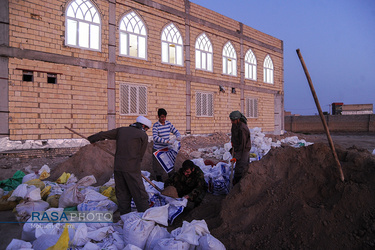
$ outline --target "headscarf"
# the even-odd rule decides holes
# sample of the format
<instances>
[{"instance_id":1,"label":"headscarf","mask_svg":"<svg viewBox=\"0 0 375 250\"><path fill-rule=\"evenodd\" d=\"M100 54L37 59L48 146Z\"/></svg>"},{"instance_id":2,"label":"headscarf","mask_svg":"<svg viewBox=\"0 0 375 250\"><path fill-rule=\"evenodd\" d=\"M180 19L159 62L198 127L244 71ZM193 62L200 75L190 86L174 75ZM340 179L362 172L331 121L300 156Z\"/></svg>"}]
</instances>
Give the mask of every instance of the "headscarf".
<instances>
[{"instance_id":1,"label":"headscarf","mask_svg":"<svg viewBox=\"0 0 375 250\"><path fill-rule=\"evenodd\" d=\"M241 112L237 110L238 111L235 111L231 112L229 116L231 120L235 120L240 119L240 121L241 121L246 124L247 124L247 119Z\"/></svg>"}]
</instances>

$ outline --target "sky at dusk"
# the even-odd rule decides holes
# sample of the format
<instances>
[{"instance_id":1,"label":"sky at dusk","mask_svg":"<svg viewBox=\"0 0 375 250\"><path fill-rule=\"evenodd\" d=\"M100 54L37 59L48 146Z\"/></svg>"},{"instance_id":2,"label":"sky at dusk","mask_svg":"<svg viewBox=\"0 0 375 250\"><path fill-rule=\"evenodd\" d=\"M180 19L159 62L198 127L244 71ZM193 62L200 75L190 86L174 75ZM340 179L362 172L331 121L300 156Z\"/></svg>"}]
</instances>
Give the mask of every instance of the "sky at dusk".
<instances>
[{"instance_id":1,"label":"sky at dusk","mask_svg":"<svg viewBox=\"0 0 375 250\"><path fill-rule=\"evenodd\" d=\"M190 0L192 2L212 10L279 39L283 40L284 46L284 109L294 114L309 115L318 114L307 80L295 49L300 49L310 75L323 112L329 112L330 104L334 102L342 102L346 104L375 104L375 0L230 0Z\"/></svg>"}]
</instances>

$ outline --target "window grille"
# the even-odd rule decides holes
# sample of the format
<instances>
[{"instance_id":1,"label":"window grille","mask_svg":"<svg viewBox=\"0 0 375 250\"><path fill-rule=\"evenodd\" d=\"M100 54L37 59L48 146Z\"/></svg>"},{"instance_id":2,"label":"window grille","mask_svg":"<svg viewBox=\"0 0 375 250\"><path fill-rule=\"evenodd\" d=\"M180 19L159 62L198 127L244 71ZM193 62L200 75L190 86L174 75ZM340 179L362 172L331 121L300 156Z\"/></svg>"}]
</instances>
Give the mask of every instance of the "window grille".
<instances>
[{"instance_id":1,"label":"window grille","mask_svg":"<svg viewBox=\"0 0 375 250\"><path fill-rule=\"evenodd\" d=\"M147 115L147 88L146 86L127 84L120 84L120 114L123 115Z\"/></svg>"},{"instance_id":2,"label":"window grille","mask_svg":"<svg viewBox=\"0 0 375 250\"><path fill-rule=\"evenodd\" d=\"M196 92L196 116L201 117L212 117L213 115L213 94L211 93Z\"/></svg>"},{"instance_id":3,"label":"window grille","mask_svg":"<svg viewBox=\"0 0 375 250\"><path fill-rule=\"evenodd\" d=\"M223 74L226 74L236 76L237 74L237 61L236 52L231 42L227 42L223 49Z\"/></svg>"},{"instance_id":4,"label":"window grille","mask_svg":"<svg viewBox=\"0 0 375 250\"><path fill-rule=\"evenodd\" d=\"M68 46L76 47L100 51L101 43L101 23L99 13L93 4L88 0L73 0L68 6L66 12L66 22L65 33L66 37L65 44Z\"/></svg>"},{"instance_id":5,"label":"window grille","mask_svg":"<svg viewBox=\"0 0 375 250\"><path fill-rule=\"evenodd\" d=\"M161 40L162 42L162 62L165 63L173 64L178 65L183 65L183 44L182 37L180 33L175 25L171 23L167 27L166 26L162 32Z\"/></svg>"},{"instance_id":6,"label":"window grille","mask_svg":"<svg viewBox=\"0 0 375 250\"><path fill-rule=\"evenodd\" d=\"M213 52L212 45L206 34L202 33L197 39L195 45L196 69L200 69L209 71L213 71Z\"/></svg>"},{"instance_id":7,"label":"window grille","mask_svg":"<svg viewBox=\"0 0 375 250\"><path fill-rule=\"evenodd\" d=\"M256 71L257 63L256 58L254 54L251 49L249 49L245 56L245 78L253 80L256 80L257 78L257 69Z\"/></svg>"},{"instance_id":8,"label":"window grille","mask_svg":"<svg viewBox=\"0 0 375 250\"><path fill-rule=\"evenodd\" d=\"M264 69L263 73L264 77L264 82L267 83L273 84L274 83L273 68L273 63L269 55L267 55L264 62Z\"/></svg>"},{"instance_id":9,"label":"window grille","mask_svg":"<svg viewBox=\"0 0 375 250\"><path fill-rule=\"evenodd\" d=\"M146 59L147 43L147 37L146 28L140 17L133 11L128 14L124 16L120 23L119 31L120 33L120 55L128 56L137 58Z\"/></svg>"},{"instance_id":10,"label":"window grille","mask_svg":"<svg viewBox=\"0 0 375 250\"><path fill-rule=\"evenodd\" d=\"M257 118L258 116L258 99L254 98L247 98L246 101L246 117L249 118Z\"/></svg>"}]
</instances>

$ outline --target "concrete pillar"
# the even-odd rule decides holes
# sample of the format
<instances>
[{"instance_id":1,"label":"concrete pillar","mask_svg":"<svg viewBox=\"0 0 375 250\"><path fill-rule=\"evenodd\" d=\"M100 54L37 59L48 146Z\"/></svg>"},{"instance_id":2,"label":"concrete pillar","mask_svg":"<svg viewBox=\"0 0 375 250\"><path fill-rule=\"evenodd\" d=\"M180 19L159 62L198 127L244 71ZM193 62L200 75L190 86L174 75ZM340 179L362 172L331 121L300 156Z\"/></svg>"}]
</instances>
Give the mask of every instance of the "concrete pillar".
<instances>
[{"instance_id":1,"label":"concrete pillar","mask_svg":"<svg viewBox=\"0 0 375 250\"><path fill-rule=\"evenodd\" d=\"M8 84L9 76L8 61L9 61L7 57L0 57L0 137L8 137L10 133L9 130L9 82ZM0 0L0 46L9 46L9 4L8 0Z\"/></svg>"}]
</instances>

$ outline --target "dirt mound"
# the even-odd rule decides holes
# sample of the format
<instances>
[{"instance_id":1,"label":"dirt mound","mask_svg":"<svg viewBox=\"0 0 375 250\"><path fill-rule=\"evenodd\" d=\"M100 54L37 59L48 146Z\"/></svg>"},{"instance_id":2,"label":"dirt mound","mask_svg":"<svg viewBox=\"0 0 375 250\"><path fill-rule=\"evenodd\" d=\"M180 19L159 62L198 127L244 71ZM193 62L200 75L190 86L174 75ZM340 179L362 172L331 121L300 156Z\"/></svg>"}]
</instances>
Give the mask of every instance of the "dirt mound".
<instances>
[{"instance_id":1,"label":"dirt mound","mask_svg":"<svg viewBox=\"0 0 375 250\"><path fill-rule=\"evenodd\" d=\"M89 175L94 175L97 181L97 185L101 185L108 181L111 177L113 175L114 157L110 154L104 151L97 146L90 144L81 148L78 152L68 159L54 168L48 180L55 181L60 177L63 172L72 173L79 179ZM115 141L102 141L98 143L100 146L113 153L115 153Z\"/></svg>"},{"instance_id":2,"label":"dirt mound","mask_svg":"<svg viewBox=\"0 0 375 250\"><path fill-rule=\"evenodd\" d=\"M311 146L299 148L285 147L273 149L260 161L250 164L249 170L239 184L235 186L227 197L222 201L220 214L221 220L220 226L211 230L212 234L224 243L228 249L248 249L252 248L273 249L277 248L298 249L363 249L375 247L375 197L373 193L375 189L375 158L368 152L354 148L347 150L337 150L345 177L345 183L341 182L329 147L325 144L318 143Z\"/></svg>"},{"instance_id":3,"label":"dirt mound","mask_svg":"<svg viewBox=\"0 0 375 250\"><path fill-rule=\"evenodd\" d=\"M116 143L115 140L106 140L95 143L95 145L91 144L84 146L75 154L64 162L55 167L51 174L51 177L47 180L56 181L63 172L72 173L79 179L89 175L94 175L97 180L97 185L101 185L108 181L113 174L114 157L100 148L103 148L115 154ZM188 136L183 138L181 142L181 149L177 156L175 164L175 168L178 169L182 166L183 161L190 158L189 157L190 152L194 151L200 148L215 146L222 146L230 140L228 135L223 133L215 133L208 136ZM149 143L141 164L141 169L151 173L151 178L155 179L152 168L152 152L153 142Z\"/></svg>"}]
</instances>

